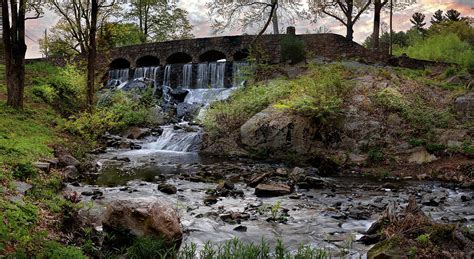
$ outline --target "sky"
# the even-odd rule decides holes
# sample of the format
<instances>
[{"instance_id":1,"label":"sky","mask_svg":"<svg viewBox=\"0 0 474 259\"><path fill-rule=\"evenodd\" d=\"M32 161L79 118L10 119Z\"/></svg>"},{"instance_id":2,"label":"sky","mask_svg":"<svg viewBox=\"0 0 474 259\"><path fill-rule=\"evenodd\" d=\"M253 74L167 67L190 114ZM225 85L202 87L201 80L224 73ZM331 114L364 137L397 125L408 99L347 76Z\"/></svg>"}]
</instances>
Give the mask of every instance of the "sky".
<instances>
[{"instance_id":1,"label":"sky","mask_svg":"<svg viewBox=\"0 0 474 259\"><path fill-rule=\"evenodd\" d=\"M435 11L439 9L443 10L456 9L464 16L469 16L474 17L474 0L416 0L418 1L402 11L398 11L394 13L393 24L395 31L408 30L411 26L409 19L414 12L421 12L426 15L428 24L430 18ZM236 30L227 31L223 33L215 34L211 28L210 23L211 19L205 5L208 0L179 0L179 7L188 11L190 21L194 27L193 33L197 38L228 35L238 35L244 32ZM28 47L26 58L33 58L42 57L39 49L38 40L43 37L46 30L53 26L58 21L58 17L52 12L46 10L42 18L34 20L28 20L26 26L27 43ZM333 33L345 35L345 27L332 18L326 17L320 19L314 23L304 20L295 21L296 33L301 34L322 26L328 29ZM366 37L372 33L372 26L373 12L365 12L356 24L354 28L355 32L354 37L355 41L361 43ZM382 13L382 20L388 24L389 17L388 13ZM284 27L279 31L284 32Z\"/></svg>"}]
</instances>

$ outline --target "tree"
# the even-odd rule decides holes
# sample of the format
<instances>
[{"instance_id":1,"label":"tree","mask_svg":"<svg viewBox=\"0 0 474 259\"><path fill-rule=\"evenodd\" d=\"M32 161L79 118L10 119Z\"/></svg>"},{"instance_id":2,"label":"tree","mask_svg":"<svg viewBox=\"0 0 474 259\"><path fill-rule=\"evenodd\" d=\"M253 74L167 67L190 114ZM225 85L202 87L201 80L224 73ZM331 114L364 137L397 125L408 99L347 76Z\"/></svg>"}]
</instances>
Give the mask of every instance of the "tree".
<instances>
[{"instance_id":1,"label":"tree","mask_svg":"<svg viewBox=\"0 0 474 259\"><path fill-rule=\"evenodd\" d=\"M388 3L388 0L374 0L374 18L373 37L373 47L374 49L378 49L380 44L379 45L380 23L380 16L382 8Z\"/></svg>"},{"instance_id":2,"label":"tree","mask_svg":"<svg viewBox=\"0 0 474 259\"><path fill-rule=\"evenodd\" d=\"M152 39L155 41L161 41L179 39L192 38L193 36L191 32L193 28L188 19L188 13L184 10L176 7L175 1L161 0L135 0L130 2L130 12L124 16L126 19L137 24L141 34L141 42L146 42Z\"/></svg>"},{"instance_id":3,"label":"tree","mask_svg":"<svg viewBox=\"0 0 474 259\"><path fill-rule=\"evenodd\" d=\"M424 29L423 27L427 24L423 21L425 20L425 15L421 13L417 12L413 14L411 20L410 18L410 22L414 25L412 26L419 32L424 33Z\"/></svg>"},{"instance_id":4,"label":"tree","mask_svg":"<svg viewBox=\"0 0 474 259\"><path fill-rule=\"evenodd\" d=\"M459 21L463 18L460 17L461 13L454 9L451 9L446 12L446 18L451 21Z\"/></svg>"},{"instance_id":5,"label":"tree","mask_svg":"<svg viewBox=\"0 0 474 259\"><path fill-rule=\"evenodd\" d=\"M309 0L309 4L311 12L318 16L324 15L329 16L335 19L341 23L346 26L346 39L353 41L354 28L353 30L354 25L359 19L362 14L368 9L370 5L372 0Z\"/></svg>"},{"instance_id":6,"label":"tree","mask_svg":"<svg viewBox=\"0 0 474 259\"><path fill-rule=\"evenodd\" d=\"M436 24L440 23L445 19L443 15L443 11L441 10L437 10L433 15L431 19L431 24Z\"/></svg>"},{"instance_id":7,"label":"tree","mask_svg":"<svg viewBox=\"0 0 474 259\"><path fill-rule=\"evenodd\" d=\"M107 1L109 0L50 0L50 4L61 18L65 26L66 30L77 45L80 53L87 56L87 75L86 98L86 102L88 111L91 112L93 108L95 83L95 70L97 46L96 35L99 25L99 19L101 24L104 24L107 19L112 13L113 7L116 5L115 0Z\"/></svg>"},{"instance_id":8,"label":"tree","mask_svg":"<svg viewBox=\"0 0 474 259\"><path fill-rule=\"evenodd\" d=\"M27 2L27 0L2 0L2 21L3 25L2 30L4 49L6 72L7 96L7 105L20 110L23 106L23 101L25 74L25 56L27 48L25 41L25 20L39 18L42 13L37 2ZM27 12L33 13L34 15L30 17L26 17Z\"/></svg>"},{"instance_id":9,"label":"tree","mask_svg":"<svg viewBox=\"0 0 474 259\"><path fill-rule=\"evenodd\" d=\"M97 44L99 49L107 50L112 48L130 45L142 43L141 42L142 35L137 25L133 23L105 23L100 29L98 35Z\"/></svg>"},{"instance_id":10,"label":"tree","mask_svg":"<svg viewBox=\"0 0 474 259\"><path fill-rule=\"evenodd\" d=\"M86 55L88 51L90 42L91 18L92 3L91 0L47 0L50 6L60 18L57 24L53 28L50 34L52 38L60 39L64 42L69 43L72 49L73 49L79 54ZM107 23L112 16L116 16L118 6L114 0L98 0L97 24L95 29L98 30L102 25Z\"/></svg>"},{"instance_id":11,"label":"tree","mask_svg":"<svg viewBox=\"0 0 474 259\"><path fill-rule=\"evenodd\" d=\"M306 13L303 9L303 4L304 0L213 0L206 4L209 10L209 15L213 17L212 24L213 29L217 32L222 32L226 30L236 28L245 32L250 29L261 28L268 28L266 25L269 17L271 18L270 21L273 25L273 34L280 34L280 23L290 23L299 17L306 17Z\"/></svg>"}]
</instances>

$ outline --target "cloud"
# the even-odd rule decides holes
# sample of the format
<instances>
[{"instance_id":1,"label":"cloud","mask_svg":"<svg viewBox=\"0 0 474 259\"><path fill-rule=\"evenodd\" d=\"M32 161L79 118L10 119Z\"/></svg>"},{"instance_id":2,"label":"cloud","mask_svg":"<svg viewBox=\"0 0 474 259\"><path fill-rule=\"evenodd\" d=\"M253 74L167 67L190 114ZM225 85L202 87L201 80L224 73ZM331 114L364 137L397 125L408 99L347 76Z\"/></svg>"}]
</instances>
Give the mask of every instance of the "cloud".
<instances>
[{"instance_id":1,"label":"cloud","mask_svg":"<svg viewBox=\"0 0 474 259\"><path fill-rule=\"evenodd\" d=\"M428 22L433 13L439 9L443 10L456 9L460 11L462 15L474 17L474 0L418 0L417 3L410 6L403 10L394 12L393 26L395 31L406 30L412 26L409 20L412 14L416 12L421 12L425 14ZM188 11L190 20L194 27L193 33L197 37L205 37L216 36L211 27L211 18L205 5L208 0L180 0L178 6ZM38 40L44 36L44 30L51 27L57 22L58 18L52 11L46 11L45 16L40 19L27 21L26 28L28 50L27 53L27 58L42 57L39 49ZM311 23L306 20L299 20L294 25L300 34L313 31L318 27L323 26L329 29L334 33L345 35L345 27L333 19L328 17L319 20L315 23ZM368 12L362 16L355 26L354 40L361 43L366 37L372 33L372 13ZM234 30L226 32L220 35L232 35L241 34L240 30ZM382 13L382 21L388 24L389 18L387 13Z\"/></svg>"}]
</instances>

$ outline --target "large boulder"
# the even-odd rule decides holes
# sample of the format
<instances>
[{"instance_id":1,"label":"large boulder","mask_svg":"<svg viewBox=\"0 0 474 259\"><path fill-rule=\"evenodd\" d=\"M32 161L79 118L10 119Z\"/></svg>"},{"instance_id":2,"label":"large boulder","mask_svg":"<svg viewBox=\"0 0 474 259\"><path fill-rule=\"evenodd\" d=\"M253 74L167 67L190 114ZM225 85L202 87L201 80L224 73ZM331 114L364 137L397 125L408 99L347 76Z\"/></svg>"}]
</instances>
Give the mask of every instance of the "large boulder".
<instances>
[{"instance_id":1,"label":"large boulder","mask_svg":"<svg viewBox=\"0 0 474 259\"><path fill-rule=\"evenodd\" d=\"M108 205L102 221L105 228L112 229L126 229L136 236L142 236L149 235L164 239L169 242L180 244L182 237L182 233L179 216L176 211L171 205L164 202L155 197L149 197L145 198L131 198L120 200L115 200Z\"/></svg>"},{"instance_id":2,"label":"large boulder","mask_svg":"<svg viewBox=\"0 0 474 259\"><path fill-rule=\"evenodd\" d=\"M275 153L288 154L288 152L299 154L308 154L324 146L321 140L321 136L318 125L312 119L299 115L291 114L286 111L278 109L273 107L269 107L255 115L240 127L240 136L242 144L248 149L260 151L269 151Z\"/></svg>"},{"instance_id":3,"label":"large boulder","mask_svg":"<svg viewBox=\"0 0 474 259\"><path fill-rule=\"evenodd\" d=\"M131 139L141 139L150 135L151 135L151 130L147 128L134 127L130 127L125 133L124 131L123 137Z\"/></svg>"}]
</instances>

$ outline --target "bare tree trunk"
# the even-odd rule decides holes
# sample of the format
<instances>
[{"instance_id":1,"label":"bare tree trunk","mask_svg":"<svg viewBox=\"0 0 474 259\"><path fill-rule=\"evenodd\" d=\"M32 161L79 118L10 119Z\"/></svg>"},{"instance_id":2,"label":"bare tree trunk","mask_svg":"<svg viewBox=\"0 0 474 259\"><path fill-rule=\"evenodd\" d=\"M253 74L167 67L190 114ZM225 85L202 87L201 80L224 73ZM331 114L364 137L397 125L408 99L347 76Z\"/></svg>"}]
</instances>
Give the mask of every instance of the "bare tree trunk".
<instances>
[{"instance_id":1,"label":"bare tree trunk","mask_svg":"<svg viewBox=\"0 0 474 259\"><path fill-rule=\"evenodd\" d=\"M278 2L277 0L273 0L273 3L276 4L275 8L274 8L272 21L273 25L273 33L275 34L279 34L279 25L277 13L278 6Z\"/></svg>"},{"instance_id":2,"label":"bare tree trunk","mask_svg":"<svg viewBox=\"0 0 474 259\"><path fill-rule=\"evenodd\" d=\"M354 34L353 25L354 25L352 16L353 8L353 2L354 1L350 0L348 1L347 2L347 7L346 18L347 22L346 27L346 39L350 41L353 41L353 32Z\"/></svg>"},{"instance_id":3,"label":"bare tree trunk","mask_svg":"<svg viewBox=\"0 0 474 259\"><path fill-rule=\"evenodd\" d=\"M87 95L86 93L87 108L90 113L93 109L94 99L95 73L96 53L96 37L97 27L98 5L98 0L91 0L91 20L89 34L89 45L88 54L87 77Z\"/></svg>"},{"instance_id":4,"label":"bare tree trunk","mask_svg":"<svg viewBox=\"0 0 474 259\"><path fill-rule=\"evenodd\" d=\"M390 0L390 48L389 54L392 55L393 53L393 0Z\"/></svg>"}]
</instances>

